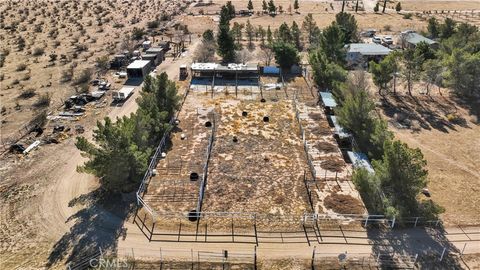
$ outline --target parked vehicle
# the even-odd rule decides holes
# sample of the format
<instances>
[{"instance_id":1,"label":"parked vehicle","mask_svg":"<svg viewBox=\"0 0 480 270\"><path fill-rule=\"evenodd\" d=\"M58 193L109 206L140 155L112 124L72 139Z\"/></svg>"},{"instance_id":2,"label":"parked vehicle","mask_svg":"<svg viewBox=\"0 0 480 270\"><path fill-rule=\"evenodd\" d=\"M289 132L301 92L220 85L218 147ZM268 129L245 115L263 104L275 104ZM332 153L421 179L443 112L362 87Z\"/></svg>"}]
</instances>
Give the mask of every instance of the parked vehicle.
<instances>
[{"instance_id":1,"label":"parked vehicle","mask_svg":"<svg viewBox=\"0 0 480 270\"><path fill-rule=\"evenodd\" d=\"M107 81L103 81L99 83L98 90L100 90L105 91L110 89L111 85L112 84L107 82Z\"/></svg>"},{"instance_id":2,"label":"parked vehicle","mask_svg":"<svg viewBox=\"0 0 480 270\"><path fill-rule=\"evenodd\" d=\"M382 42L385 44L389 45L393 44L393 38L390 36L385 36L382 38Z\"/></svg>"},{"instance_id":3,"label":"parked vehicle","mask_svg":"<svg viewBox=\"0 0 480 270\"><path fill-rule=\"evenodd\" d=\"M372 42L378 44L382 43L381 42L381 38L377 36L375 36L372 38Z\"/></svg>"},{"instance_id":4,"label":"parked vehicle","mask_svg":"<svg viewBox=\"0 0 480 270\"><path fill-rule=\"evenodd\" d=\"M112 94L113 100L117 101L123 101L127 99L128 97L132 95L135 89L135 87L131 86L123 86L120 90L116 91L113 91Z\"/></svg>"},{"instance_id":5,"label":"parked vehicle","mask_svg":"<svg viewBox=\"0 0 480 270\"><path fill-rule=\"evenodd\" d=\"M374 37L376 33L376 30L374 29L367 29L363 31L360 34L361 36L366 37Z\"/></svg>"}]
</instances>

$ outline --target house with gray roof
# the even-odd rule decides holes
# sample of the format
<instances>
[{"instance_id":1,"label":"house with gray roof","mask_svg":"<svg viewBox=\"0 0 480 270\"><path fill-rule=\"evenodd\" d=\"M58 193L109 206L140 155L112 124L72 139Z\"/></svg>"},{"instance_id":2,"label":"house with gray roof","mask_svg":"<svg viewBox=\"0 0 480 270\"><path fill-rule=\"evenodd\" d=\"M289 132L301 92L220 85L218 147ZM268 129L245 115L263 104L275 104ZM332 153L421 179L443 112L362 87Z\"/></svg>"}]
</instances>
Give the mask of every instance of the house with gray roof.
<instances>
[{"instance_id":1,"label":"house with gray roof","mask_svg":"<svg viewBox=\"0 0 480 270\"><path fill-rule=\"evenodd\" d=\"M347 65L350 66L360 65L364 65L371 61L379 61L389 54L392 50L386 47L379 44L373 43L352 43L345 46L347 52L346 57Z\"/></svg>"}]
</instances>

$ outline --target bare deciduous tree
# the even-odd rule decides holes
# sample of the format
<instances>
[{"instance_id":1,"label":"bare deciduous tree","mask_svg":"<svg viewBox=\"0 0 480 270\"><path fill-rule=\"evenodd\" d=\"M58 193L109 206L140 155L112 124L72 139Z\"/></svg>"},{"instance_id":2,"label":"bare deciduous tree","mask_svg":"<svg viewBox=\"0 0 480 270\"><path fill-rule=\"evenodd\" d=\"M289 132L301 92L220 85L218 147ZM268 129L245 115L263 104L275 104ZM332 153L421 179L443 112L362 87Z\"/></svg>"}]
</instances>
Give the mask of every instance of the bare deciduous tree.
<instances>
[{"instance_id":1,"label":"bare deciduous tree","mask_svg":"<svg viewBox=\"0 0 480 270\"><path fill-rule=\"evenodd\" d=\"M273 51L270 47L266 46L263 46L259 56L261 57L264 62L266 66L269 66L271 62L274 57L274 55Z\"/></svg>"}]
</instances>

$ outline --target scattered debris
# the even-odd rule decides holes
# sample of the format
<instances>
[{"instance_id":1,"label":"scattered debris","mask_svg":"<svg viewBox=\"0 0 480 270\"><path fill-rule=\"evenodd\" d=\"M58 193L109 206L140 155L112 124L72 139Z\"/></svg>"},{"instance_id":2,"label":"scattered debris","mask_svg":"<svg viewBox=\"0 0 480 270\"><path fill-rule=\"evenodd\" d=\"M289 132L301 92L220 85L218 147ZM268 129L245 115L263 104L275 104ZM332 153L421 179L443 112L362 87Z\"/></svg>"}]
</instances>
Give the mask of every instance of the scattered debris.
<instances>
[{"instance_id":1,"label":"scattered debris","mask_svg":"<svg viewBox=\"0 0 480 270\"><path fill-rule=\"evenodd\" d=\"M34 142L26 148L23 152L23 154L27 154L34 149L40 145L40 140L37 140Z\"/></svg>"}]
</instances>

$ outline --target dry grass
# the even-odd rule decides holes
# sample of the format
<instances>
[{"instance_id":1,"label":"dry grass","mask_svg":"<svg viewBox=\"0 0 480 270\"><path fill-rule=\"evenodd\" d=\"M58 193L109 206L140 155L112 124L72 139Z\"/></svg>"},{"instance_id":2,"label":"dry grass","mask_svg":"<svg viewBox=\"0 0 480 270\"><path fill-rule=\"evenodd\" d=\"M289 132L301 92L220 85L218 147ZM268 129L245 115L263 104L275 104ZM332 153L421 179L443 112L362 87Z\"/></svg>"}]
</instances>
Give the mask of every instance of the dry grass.
<instances>
[{"instance_id":1,"label":"dry grass","mask_svg":"<svg viewBox=\"0 0 480 270\"><path fill-rule=\"evenodd\" d=\"M334 192L330 195L326 196L324 200L324 204L326 208L331 209L337 213L344 214L364 214L364 208L362 204L359 200L352 197L353 196L340 194Z\"/></svg>"},{"instance_id":2,"label":"dry grass","mask_svg":"<svg viewBox=\"0 0 480 270\"><path fill-rule=\"evenodd\" d=\"M331 143L323 141L319 141L315 146L315 148L319 150L320 152L329 153L333 153L338 151L338 146L335 145Z\"/></svg>"},{"instance_id":3,"label":"dry grass","mask_svg":"<svg viewBox=\"0 0 480 270\"><path fill-rule=\"evenodd\" d=\"M329 158L322 161L321 166L323 169L334 172L341 172L345 169L346 165L345 161L337 158Z\"/></svg>"}]
</instances>

